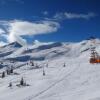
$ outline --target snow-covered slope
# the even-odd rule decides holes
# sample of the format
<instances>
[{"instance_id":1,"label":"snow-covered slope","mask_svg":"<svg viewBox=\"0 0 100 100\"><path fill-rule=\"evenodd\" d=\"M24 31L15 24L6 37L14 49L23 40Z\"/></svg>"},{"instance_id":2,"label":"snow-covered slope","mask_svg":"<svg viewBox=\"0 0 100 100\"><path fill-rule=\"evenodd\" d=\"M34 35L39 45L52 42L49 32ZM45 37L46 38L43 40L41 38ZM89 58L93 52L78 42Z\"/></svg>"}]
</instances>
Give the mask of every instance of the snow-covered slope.
<instances>
[{"instance_id":1,"label":"snow-covered slope","mask_svg":"<svg viewBox=\"0 0 100 100\"><path fill-rule=\"evenodd\" d=\"M26 47L18 46L16 47L15 45L11 44L1 48L0 51L1 55L5 51L9 52L12 51L12 52L8 54L3 57L0 57L2 63L1 66L4 67L0 69L0 73L4 72L6 68L7 67L11 67L12 65L15 69L14 70L14 74L8 75L7 74L5 78L0 78L0 100L100 100L100 66L99 64L95 64L93 65L89 63L90 53L90 40L84 40L84 41L76 43L58 43L60 42L52 43L43 43L35 44L32 46L24 46ZM25 86L20 87L16 86L19 82L23 76L26 82L30 86ZM100 41L98 38L96 41L96 49L99 53L100 51ZM28 62L31 60L35 61L34 62L35 66L30 66L32 65ZM12 88L8 87L8 86L11 81L12 83ZM43 71L44 69L46 75L44 77L43 75ZM13 61L15 62L10 62ZM63 65L65 64L66 66Z\"/></svg>"},{"instance_id":2,"label":"snow-covered slope","mask_svg":"<svg viewBox=\"0 0 100 100\"><path fill-rule=\"evenodd\" d=\"M12 42L14 43L11 43L7 45L0 48L0 57L1 59L13 53L14 52L18 49L22 47L21 45L16 42Z\"/></svg>"}]
</instances>

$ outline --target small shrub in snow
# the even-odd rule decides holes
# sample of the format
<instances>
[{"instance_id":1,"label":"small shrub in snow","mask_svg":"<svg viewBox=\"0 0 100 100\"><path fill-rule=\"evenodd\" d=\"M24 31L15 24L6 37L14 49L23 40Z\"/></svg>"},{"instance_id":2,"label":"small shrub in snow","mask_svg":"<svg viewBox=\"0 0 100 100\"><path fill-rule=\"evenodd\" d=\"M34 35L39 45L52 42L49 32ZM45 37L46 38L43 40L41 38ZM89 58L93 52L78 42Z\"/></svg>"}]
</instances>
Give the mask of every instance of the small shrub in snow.
<instances>
[{"instance_id":1,"label":"small shrub in snow","mask_svg":"<svg viewBox=\"0 0 100 100\"><path fill-rule=\"evenodd\" d=\"M10 87L12 87L12 82L10 82L8 87L12 88Z\"/></svg>"},{"instance_id":2,"label":"small shrub in snow","mask_svg":"<svg viewBox=\"0 0 100 100\"><path fill-rule=\"evenodd\" d=\"M19 87L24 86L30 86L30 85L26 83L23 77L22 77L19 84L15 85Z\"/></svg>"},{"instance_id":3,"label":"small shrub in snow","mask_svg":"<svg viewBox=\"0 0 100 100\"><path fill-rule=\"evenodd\" d=\"M64 63L63 67L66 67L66 64Z\"/></svg>"}]
</instances>

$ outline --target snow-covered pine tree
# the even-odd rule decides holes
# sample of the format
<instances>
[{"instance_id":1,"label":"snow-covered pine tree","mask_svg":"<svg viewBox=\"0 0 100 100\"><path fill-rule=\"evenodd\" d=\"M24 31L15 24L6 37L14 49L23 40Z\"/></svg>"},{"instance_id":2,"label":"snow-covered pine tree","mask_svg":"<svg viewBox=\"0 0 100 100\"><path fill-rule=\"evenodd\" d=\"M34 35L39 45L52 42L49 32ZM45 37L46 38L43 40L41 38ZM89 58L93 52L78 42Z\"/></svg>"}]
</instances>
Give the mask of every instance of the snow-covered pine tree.
<instances>
[{"instance_id":1,"label":"snow-covered pine tree","mask_svg":"<svg viewBox=\"0 0 100 100\"><path fill-rule=\"evenodd\" d=\"M13 73L13 66L11 66L10 73Z\"/></svg>"},{"instance_id":2,"label":"snow-covered pine tree","mask_svg":"<svg viewBox=\"0 0 100 100\"><path fill-rule=\"evenodd\" d=\"M23 76L20 81L20 85L24 86L22 85L24 85L24 81Z\"/></svg>"},{"instance_id":3,"label":"snow-covered pine tree","mask_svg":"<svg viewBox=\"0 0 100 100\"><path fill-rule=\"evenodd\" d=\"M3 70L2 74L2 78L6 77L5 76L5 72Z\"/></svg>"}]
</instances>

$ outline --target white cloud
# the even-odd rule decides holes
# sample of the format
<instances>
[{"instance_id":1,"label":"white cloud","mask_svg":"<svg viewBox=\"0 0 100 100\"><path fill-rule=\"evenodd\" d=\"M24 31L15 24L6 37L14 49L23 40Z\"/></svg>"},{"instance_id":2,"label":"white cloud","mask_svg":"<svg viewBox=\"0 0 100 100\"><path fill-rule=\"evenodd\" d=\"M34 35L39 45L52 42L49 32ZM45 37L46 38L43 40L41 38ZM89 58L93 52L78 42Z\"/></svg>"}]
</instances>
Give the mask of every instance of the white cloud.
<instances>
[{"instance_id":1,"label":"white cloud","mask_svg":"<svg viewBox=\"0 0 100 100\"><path fill-rule=\"evenodd\" d=\"M0 41L0 47L1 47L7 44L6 42Z\"/></svg>"},{"instance_id":2,"label":"white cloud","mask_svg":"<svg viewBox=\"0 0 100 100\"><path fill-rule=\"evenodd\" d=\"M24 21L18 20L15 20L7 22L5 21L0 21L0 24L4 24L2 25L6 26L6 32L9 34L2 34L6 37L4 38L7 38L8 42L12 42L16 41L22 44L23 45L27 44L26 43L26 40L21 38L21 36L26 35L34 35L32 36L43 34L50 34L48 33L56 32L60 26L59 23L52 21L48 21L34 22ZM1 34L2 33L5 31L1 30Z\"/></svg>"},{"instance_id":3,"label":"white cloud","mask_svg":"<svg viewBox=\"0 0 100 100\"><path fill-rule=\"evenodd\" d=\"M6 32L2 29L0 29L0 35L4 33Z\"/></svg>"},{"instance_id":4,"label":"white cloud","mask_svg":"<svg viewBox=\"0 0 100 100\"><path fill-rule=\"evenodd\" d=\"M14 21L10 23L10 25L9 30L10 34L25 35L34 35L43 34L47 34L51 32L57 31L58 27L59 29L59 24L57 22L45 21L40 22L36 23L29 22L27 21Z\"/></svg>"},{"instance_id":5,"label":"white cloud","mask_svg":"<svg viewBox=\"0 0 100 100\"><path fill-rule=\"evenodd\" d=\"M4 28L7 24L7 21L0 21L0 46L1 46L7 43L6 40L7 42L8 34L6 34L6 30L5 32Z\"/></svg>"},{"instance_id":6,"label":"white cloud","mask_svg":"<svg viewBox=\"0 0 100 100\"><path fill-rule=\"evenodd\" d=\"M26 45L27 43L27 41L19 36L20 35L15 34L11 34L7 37L9 42L15 42L16 41L22 45Z\"/></svg>"},{"instance_id":7,"label":"white cloud","mask_svg":"<svg viewBox=\"0 0 100 100\"><path fill-rule=\"evenodd\" d=\"M3 33L5 33L6 32L2 29L0 29L0 47L1 47L7 44L8 43L4 42L2 38L3 38L7 39L7 35Z\"/></svg>"},{"instance_id":8,"label":"white cloud","mask_svg":"<svg viewBox=\"0 0 100 100\"><path fill-rule=\"evenodd\" d=\"M84 13L73 13L65 12L63 13L56 13L56 15L54 17L55 20L59 20L72 19L88 19L92 18L96 16L96 14L92 13L82 14Z\"/></svg>"},{"instance_id":9,"label":"white cloud","mask_svg":"<svg viewBox=\"0 0 100 100\"><path fill-rule=\"evenodd\" d=\"M12 42L16 41L22 44L23 45L25 45L26 44L26 40L21 37L21 36L26 35L34 35L32 36L43 34L47 34L55 32L59 29L60 26L59 21L59 20L63 21L61 20L72 19L89 19L94 17L97 16L93 13L82 14L81 12L81 14L73 13L63 12L65 13L56 13L56 15L52 18L51 19L45 18L45 21L33 22L18 20L4 21L0 21L0 25L4 26L2 27L4 28L0 28L0 36L2 36L6 39L7 39L9 43ZM46 14L49 12L44 12L44 14ZM3 44L2 42L1 44ZM47 20L49 21L46 21Z\"/></svg>"}]
</instances>

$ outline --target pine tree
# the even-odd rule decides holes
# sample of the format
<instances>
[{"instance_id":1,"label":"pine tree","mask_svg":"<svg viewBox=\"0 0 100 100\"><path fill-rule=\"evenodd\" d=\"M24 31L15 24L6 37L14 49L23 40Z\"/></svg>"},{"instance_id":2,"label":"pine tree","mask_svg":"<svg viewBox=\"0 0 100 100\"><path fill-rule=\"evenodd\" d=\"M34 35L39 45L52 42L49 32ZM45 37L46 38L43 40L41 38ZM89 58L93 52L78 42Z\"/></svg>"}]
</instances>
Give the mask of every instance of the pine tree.
<instances>
[{"instance_id":1,"label":"pine tree","mask_svg":"<svg viewBox=\"0 0 100 100\"><path fill-rule=\"evenodd\" d=\"M20 83L20 85L24 86L22 85L24 85L24 80L22 76Z\"/></svg>"},{"instance_id":2,"label":"pine tree","mask_svg":"<svg viewBox=\"0 0 100 100\"><path fill-rule=\"evenodd\" d=\"M2 74L2 78L6 77L5 76L5 72L3 70Z\"/></svg>"},{"instance_id":3,"label":"pine tree","mask_svg":"<svg viewBox=\"0 0 100 100\"><path fill-rule=\"evenodd\" d=\"M11 65L10 73L13 73L13 67Z\"/></svg>"}]
</instances>

